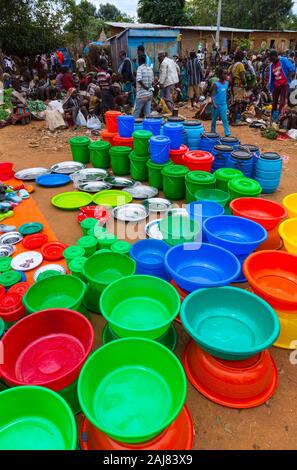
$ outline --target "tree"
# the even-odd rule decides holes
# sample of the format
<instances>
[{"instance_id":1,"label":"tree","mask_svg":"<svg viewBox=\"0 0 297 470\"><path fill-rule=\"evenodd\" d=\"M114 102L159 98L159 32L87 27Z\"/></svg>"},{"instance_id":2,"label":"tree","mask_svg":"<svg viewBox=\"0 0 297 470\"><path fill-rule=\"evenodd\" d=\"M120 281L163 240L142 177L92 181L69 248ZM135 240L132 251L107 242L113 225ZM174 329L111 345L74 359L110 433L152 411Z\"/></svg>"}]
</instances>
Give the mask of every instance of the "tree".
<instances>
[{"instance_id":1,"label":"tree","mask_svg":"<svg viewBox=\"0 0 297 470\"><path fill-rule=\"evenodd\" d=\"M176 26L189 24L189 21L185 12L185 8L186 0L139 0L138 7L138 15L140 22L145 23L150 23L167 25Z\"/></svg>"},{"instance_id":2,"label":"tree","mask_svg":"<svg viewBox=\"0 0 297 470\"><path fill-rule=\"evenodd\" d=\"M204 0L190 0L186 5L185 11L188 18L190 24L195 25L202 25L204 26L215 25L217 20L217 10L218 0L208 0L207 2Z\"/></svg>"},{"instance_id":3,"label":"tree","mask_svg":"<svg viewBox=\"0 0 297 470\"><path fill-rule=\"evenodd\" d=\"M98 9L98 17L103 20L106 21L116 21L118 17L121 17L121 13L119 9L115 6L109 3L105 4L101 4Z\"/></svg>"}]
</instances>

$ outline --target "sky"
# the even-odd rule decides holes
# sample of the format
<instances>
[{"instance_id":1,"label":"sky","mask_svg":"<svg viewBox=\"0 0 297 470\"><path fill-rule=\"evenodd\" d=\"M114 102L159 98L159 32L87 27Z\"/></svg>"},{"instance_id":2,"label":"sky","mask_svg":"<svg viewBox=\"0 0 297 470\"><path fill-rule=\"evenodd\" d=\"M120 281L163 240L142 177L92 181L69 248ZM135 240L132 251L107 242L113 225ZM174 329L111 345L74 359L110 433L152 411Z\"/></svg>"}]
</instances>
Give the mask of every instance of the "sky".
<instances>
[{"instance_id":1,"label":"sky","mask_svg":"<svg viewBox=\"0 0 297 470\"><path fill-rule=\"evenodd\" d=\"M102 4L109 3L113 4L121 11L128 14L130 16L136 16L138 1L139 0L105 0L107 1L101 0L90 0L94 5L99 6L99 4Z\"/></svg>"}]
</instances>

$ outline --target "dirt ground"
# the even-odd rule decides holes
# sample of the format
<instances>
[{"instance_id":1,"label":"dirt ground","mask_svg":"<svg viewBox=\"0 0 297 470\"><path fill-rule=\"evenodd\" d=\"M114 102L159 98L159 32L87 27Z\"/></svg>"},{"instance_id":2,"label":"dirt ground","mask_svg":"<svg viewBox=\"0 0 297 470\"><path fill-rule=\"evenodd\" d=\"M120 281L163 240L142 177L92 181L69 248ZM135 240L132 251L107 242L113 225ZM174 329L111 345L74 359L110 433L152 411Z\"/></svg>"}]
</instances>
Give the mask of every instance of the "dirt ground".
<instances>
[{"instance_id":1,"label":"dirt ground","mask_svg":"<svg viewBox=\"0 0 297 470\"><path fill-rule=\"evenodd\" d=\"M290 365L289 358L290 351L272 348L271 352L276 362L279 374L279 385L274 397L264 405L251 410L235 410L216 405L204 397L188 384L187 404L194 420L196 434L194 448L215 450L228 449L297 449L296 433L297 429L296 394L297 390L297 366ZM50 167L54 163L71 159L71 155L68 140L75 133L69 130L50 134L45 128L44 123L33 122L28 127L11 126L0 130L0 161L12 161L15 165L15 170L36 166ZM287 157L280 189L270 198L280 202L286 194L297 191L297 141L272 141L262 138L259 131L245 127L234 127L232 132L242 143L258 145L262 151L276 151ZM59 239L68 244L74 244L81 235L80 228L76 220L76 212L67 212L56 209L52 206L50 200L53 195L73 189L70 185L66 188L48 189L37 187L34 197ZM96 345L100 344L101 333L105 322L100 316L91 315L96 334ZM189 338L182 328L178 326L178 343L177 354L180 358L182 352ZM204 126L209 130L209 122ZM222 127L217 130L221 133Z\"/></svg>"}]
</instances>

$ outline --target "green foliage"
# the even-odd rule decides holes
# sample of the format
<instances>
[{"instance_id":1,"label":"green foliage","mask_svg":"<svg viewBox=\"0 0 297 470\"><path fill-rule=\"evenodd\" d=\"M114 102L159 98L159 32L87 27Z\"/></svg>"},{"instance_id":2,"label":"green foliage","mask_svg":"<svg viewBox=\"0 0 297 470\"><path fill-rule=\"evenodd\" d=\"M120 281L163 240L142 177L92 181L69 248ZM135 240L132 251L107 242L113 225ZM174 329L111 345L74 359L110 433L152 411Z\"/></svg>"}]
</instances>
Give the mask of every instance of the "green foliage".
<instances>
[{"instance_id":1,"label":"green foliage","mask_svg":"<svg viewBox=\"0 0 297 470\"><path fill-rule=\"evenodd\" d=\"M186 14L189 19L189 23L193 25L199 25L206 26L215 25L217 21L217 10L218 0L207 0L209 1L201 0L189 0L186 4Z\"/></svg>"},{"instance_id":2,"label":"green foliage","mask_svg":"<svg viewBox=\"0 0 297 470\"><path fill-rule=\"evenodd\" d=\"M165 25L170 25L174 26L185 25L189 24L189 19L185 10L186 0L139 0L138 7L138 13L139 21L143 23L151 23Z\"/></svg>"},{"instance_id":3,"label":"green foliage","mask_svg":"<svg viewBox=\"0 0 297 470\"><path fill-rule=\"evenodd\" d=\"M252 50L252 43L253 39L243 38L235 38L234 41L235 46L241 50L242 51L247 51L247 52Z\"/></svg>"}]
</instances>

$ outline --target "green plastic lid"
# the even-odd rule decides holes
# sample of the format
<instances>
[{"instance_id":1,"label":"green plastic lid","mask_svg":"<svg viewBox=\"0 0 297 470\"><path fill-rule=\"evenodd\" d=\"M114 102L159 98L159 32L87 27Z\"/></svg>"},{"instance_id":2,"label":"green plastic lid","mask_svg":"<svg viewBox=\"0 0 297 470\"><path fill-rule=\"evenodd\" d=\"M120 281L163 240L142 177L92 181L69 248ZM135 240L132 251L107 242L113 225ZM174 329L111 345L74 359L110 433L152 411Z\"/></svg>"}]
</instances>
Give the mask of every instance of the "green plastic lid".
<instances>
[{"instance_id":1,"label":"green plastic lid","mask_svg":"<svg viewBox=\"0 0 297 470\"><path fill-rule=\"evenodd\" d=\"M130 243L129 243L125 241L116 241L111 247L111 251L118 253L125 254L129 254L130 252L131 247Z\"/></svg>"},{"instance_id":2,"label":"green plastic lid","mask_svg":"<svg viewBox=\"0 0 297 470\"><path fill-rule=\"evenodd\" d=\"M82 236L77 242L78 246L80 246L84 248L90 248L97 247L97 240L95 237L89 236Z\"/></svg>"},{"instance_id":3,"label":"green plastic lid","mask_svg":"<svg viewBox=\"0 0 297 470\"><path fill-rule=\"evenodd\" d=\"M107 232L103 233L98 237L100 248L108 246L110 246L114 243L118 241L118 240L117 236L111 233Z\"/></svg>"},{"instance_id":4,"label":"green plastic lid","mask_svg":"<svg viewBox=\"0 0 297 470\"><path fill-rule=\"evenodd\" d=\"M172 164L174 165L166 166L162 169L162 173L164 176L177 177L182 177L186 176L189 172L189 169L186 167L182 165L176 165Z\"/></svg>"},{"instance_id":5,"label":"green plastic lid","mask_svg":"<svg viewBox=\"0 0 297 470\"><path fill-rule=\"evenodd\" d=\"M43 272L38 276L37 281L38 282L40 281L48 278L62 275L61 273L55 270L47 270Z\"/></svg>"},{"instance_id":6,"label":"green plastic lid","mask_svg":"<svg viewBox=\"0 0 297 470\"><path fill-rule=\"evenodd\" d=\"M128 154L128 156L131 152L131 147L123 146L114 146L110 148L110 153L113 154Z\"/></svg>"},{"instance_id":7,"label":"green plastic lid","mask_svg":"<svg viewBox=\"0 0 297 470\"><path fill-rule=\"evenodd\" d=\"M3 257L1 258L0 259L0 273L3 273L8 271L11 270L11 264L12 258L8 257Z\"/></svg>"},{"instance_id":8,"label":"green plastic lid","mask_svg":"<svg viewBox=\"0 0 297 470\"><path fill-rule=\"evenodd\" d=\"M153 136L153 133L149 131L143 130L138 130L140 131L135 131L133 134L133 138L139 139L143 139L148 140Z\"/></svg>"},{"instance_id":9,"label":"green plastic lid","mask_svg":"<svg viewBox=\"0 0 297 470\"><path fill-rule=\"evenodd\" d=\"M186 180L189 182L193 183L206 184L215 183L216 179L215 175L212 174L207 172L201 171L190 171L186 176Z\"/></svg>"},{"instance_id":10,"label":"green plastic lid","mask_svg":"<svg viewBox=\"0 0 297 470\"><path fill-rule=\"evenodd\" d=\"M81 273L86 262L88 258L84 257L80 257L71 261L69 265L69 270L73 273Z\"/></svg>"},{"instance_id":11,"label":"green plastic lid","mask_svg":"<svg viewBox=\"0 0 297 470\"><path fill-rule=\"evenodd\" d=\"M78 136L71 138L69 141L70 144L79 145L89 145L91 141L90 140L88 137L82 136Z\"/></svg>"},{"instance_id":12,"label":"green plastic lid","mask_svg":"<svg viewBox=\"0 0 297 470\"><path fill-rule=\"evenodd\" d=\"M69 246L68 248L64 250L63 255L66 260L72 260L79 257L83 257L85 254L85 249L81 246Z\"/></svg>"},{"instance_id":13,"label":"green plastic lid","mask_svg":"<svg viewBox=\"0 0 297 470\"><path fill-rule=\"evenodd\" d=\"M241 178L233 178L228 184L229 189L242 194L245 195L249 195L260 194L262 191L261 185L256 181L252 179L243 177Z\"/></svg>"},{"instance_id":14,"label":"green plastic lid","mask_svg":"<svg viewBox=\"0 0 297 470\"><path fill-rule=\"evenodd\" d=\"M112 146L111 145L109 142L102 140L98 140L94 142L91 142L89 145L89 149L91 150L95 150L108 149Z\"/></svg>"},{"instance_id":15,"label":"green plastic lid","mask_svg":"<svg viewBox=\"0 0 297 470\"><path fill-rule=\"evenodd\" d=\"M102 233L106 233L107 231L108 230L104 227L98 222L99 223L95 226L94 227L93 232L93 236L97 237L95 238L100 238L102 234Z\"/></svg>"},{"instance_id":16,"label":"green plastic lid","mask_svg":"<svg viewBox=\"0 0 297 470\"><path fill-rule=\"evenodd\" d=\"M98 222L98 220L94 218L87 218L83 220L80 225L81 225L82 229L83 229L87 230L95 227L95 226Z\"/></svg>"},{"instance_id":17,"label":"green plastic lid","mask_svg":"<svg viewBox=\"0 0 297 470\"><path fill-rule=\"evenodd\" d=\"M130 159L132 160L145 161L149 159L150 157L150 155L144 156L140 156L136 155L134 151L132 151L129 156Z\"/></svg>"},{"instance_id":18,"label":"green plastic lid","mask_svg":"<svg viewBox=\"0 0 297 470\"><path fill-rule=\"evenodd\" d=\"M240 170L231 168L222 168L215 171L214 174L217 179L225 181L229 181L233 179L235 177L243 177L243 173Z\"/></svg>"},{"instance_id":19,"label":"green plastic lid","mask_svg":"<svg viewBox=\"0 0 297 470\"><path fill-rule=\"evenodd\" d=\"M167 166L175 164L171 161L169 161L163 164L159 164L155 163L150 160L148 160L147 163L148 168L162 170Z\"/></svg>"},{"instance_id":20,"label":"green plastic lid","mask_svg":"<svg viewBox=\"0 0 297 470\"><path fill-rule=\"evenodd\" d=\"M0 338L1 338L4 332L5 328L5 323L1 317L0 318Z\"/></svg>"},{"instance_id":21,"label":"green plastic lid","mask_svg":"<svg viewBox=\"0 0 297 470\"><path fill-rule=\"evenodd\" d=\"M2 285L5 287L10 287L20 282L21 280L21 273L14 271L11 270L1 274L0 277L0 285Z\"/></svg>"}]
</instances>

